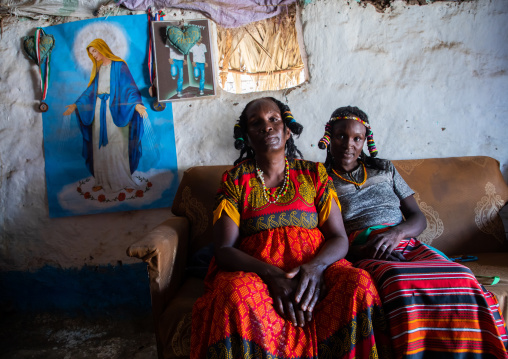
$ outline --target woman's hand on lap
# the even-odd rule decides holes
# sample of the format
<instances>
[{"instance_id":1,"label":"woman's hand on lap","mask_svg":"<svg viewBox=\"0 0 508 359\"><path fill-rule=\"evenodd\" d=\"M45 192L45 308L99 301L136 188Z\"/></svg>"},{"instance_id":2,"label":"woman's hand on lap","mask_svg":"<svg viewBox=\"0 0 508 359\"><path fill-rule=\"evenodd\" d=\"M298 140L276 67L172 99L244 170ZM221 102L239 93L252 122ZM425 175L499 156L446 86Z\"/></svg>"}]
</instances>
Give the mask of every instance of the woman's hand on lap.
<instances>
[{"instance_id":1,"label":"woman's hand on lap","mask_svg":"<svg viewBox=\"0 0 508 359\"><path fill-rule=\"evenodd\" d=\"M299 281L297 278L292 278L285 274L268 277L266 280L271 295L273 300L273 306L280 316L292 322L294 326L304 327L306 321L310 316L299 308L301 307L294 300L295 294Z\"/></svg>"},{"instance_id":2,"label":"woman's hand on lap","mask_svg":"<svg viewBox=\"0 0 508 359\"><path fill-rule=\"evenodd\" d=\"M402 239L404 239L403 233L398 231L397 227L393 227L393 228L385 232L377 234L370 238L366 245L368 248L367 250L371 258L389 260L393 257L394 250L398 245Z\"/></svg>"},{"instance_id":3,"label":"woman's hand on lap","mask_svg":"<svg viewBox=\"0 0 508 359\"><path fill-rule=\"evenodd\" d=\"M288 273L288 276L300 279L295 294L295 301L303 311L312 313L315 305L320 298L323 285L323 275L325 268L325 266L308 263L294 269Z\"/></svg>"}]
</instances>

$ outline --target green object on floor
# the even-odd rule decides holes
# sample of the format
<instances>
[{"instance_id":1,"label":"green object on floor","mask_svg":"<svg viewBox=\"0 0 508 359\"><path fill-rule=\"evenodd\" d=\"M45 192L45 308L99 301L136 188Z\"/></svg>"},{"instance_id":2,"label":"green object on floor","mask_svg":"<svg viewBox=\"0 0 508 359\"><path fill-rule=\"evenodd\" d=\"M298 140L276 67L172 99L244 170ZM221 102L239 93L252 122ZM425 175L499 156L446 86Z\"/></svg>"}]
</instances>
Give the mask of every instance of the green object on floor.
<instances>
[{"instance_id":1,"label":"green object on floor","mask_svg":"<svg viewBox=\"0 0 508 359\"><path fill-rule=\"evenodd\" d=\"M486 285L495 285L500 282L500 277L498 276L486 276L476 275L477 278L483 278L492 279L492 282L489 284Z\"/></svg>"}]
</instances>

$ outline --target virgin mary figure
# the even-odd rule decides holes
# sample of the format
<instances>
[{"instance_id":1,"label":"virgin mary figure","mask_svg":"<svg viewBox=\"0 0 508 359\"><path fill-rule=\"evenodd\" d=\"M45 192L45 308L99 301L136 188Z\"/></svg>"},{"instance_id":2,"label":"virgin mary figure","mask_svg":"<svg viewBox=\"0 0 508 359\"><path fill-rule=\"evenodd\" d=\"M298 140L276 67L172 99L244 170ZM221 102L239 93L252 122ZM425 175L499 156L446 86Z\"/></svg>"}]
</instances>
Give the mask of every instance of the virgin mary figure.
<instances>
[{"instance_id":1,"label":"virgin mary figure","mask_svg":"<svg viewBox=\"0 0 508 359\"><path fill-rule=\"evenodd\" d=\"M141 139L143 135L143 119L147 118L146 108L142 104L141 94L133 78L125 61L113 54L106 42L101 39L95 39L87 47L87 53L93 64L90 80L87 88L74 104L69 105L63 115L70 115L75 113L83 139L82 153L87 168L96 180L92 190L96 192L102 190L107 193L112 193L124 190L131 193L137 186L131 175L137 168L142 154Z\"/></svg>"}]
</instances>

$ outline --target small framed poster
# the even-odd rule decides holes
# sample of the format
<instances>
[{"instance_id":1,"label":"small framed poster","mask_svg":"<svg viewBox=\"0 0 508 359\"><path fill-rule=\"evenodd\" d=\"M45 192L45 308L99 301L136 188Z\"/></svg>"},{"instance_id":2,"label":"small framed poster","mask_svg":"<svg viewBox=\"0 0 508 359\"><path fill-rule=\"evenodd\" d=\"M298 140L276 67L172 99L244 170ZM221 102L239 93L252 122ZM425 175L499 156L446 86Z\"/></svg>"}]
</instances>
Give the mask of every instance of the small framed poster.
<instances>
[{"instance_id":1,"label":"small framed poster","mask_svg":"<svg viewBox=\"0 0 508 359\"><path fill-rule=\"evenodd\" d=\"M198 99L204 97L212 96L216 94L213 51L211 44L210 20L202 19L196 20L174 21L152 21L152 26L156 67L156 76L157 98L158 102L171 102L181 100Z\"/></svg>"}]
</instances>

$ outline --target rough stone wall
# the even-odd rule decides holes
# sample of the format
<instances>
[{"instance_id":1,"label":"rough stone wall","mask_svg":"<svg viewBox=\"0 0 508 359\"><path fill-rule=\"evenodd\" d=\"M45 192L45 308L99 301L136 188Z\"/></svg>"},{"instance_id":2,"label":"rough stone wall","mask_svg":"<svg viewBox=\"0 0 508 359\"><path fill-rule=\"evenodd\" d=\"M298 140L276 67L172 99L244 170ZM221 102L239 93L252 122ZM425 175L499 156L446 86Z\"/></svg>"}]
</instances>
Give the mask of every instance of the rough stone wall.
<instances>
[{"instance_id":1,"label":"rough stone wall","mask_svg":"<svg viewBox=\"0 0 508 359\"><path fill-rule=\"evenodd\" d=\"M506 144L508 109L506 97L508 93L508 1L438 2L423 6L412 6L397 0L384 12L377 12L373 6L334 0L318 0L305 7L302 14L303 37L307 52L310 77L308 82L292 91L242 95L229 94L219 89L216 98L197 101L181 102L173 104L178 161L180 172L192 165L231 164L237 156L232 139L233 124L247 102L261 95L287 99L295 117L306 127L297 144L307 159L322 161L326 155L316 145L323 132L323 126L334 109L343 105L357 105L369 114L381 158L402 159L475 155L488 155L500 161L505 178L508 178L508 152ZM170 209L151 210L51 219L48 215L45 177L41 115L38 110L38 70L22 53L21 37L32 33L37 26L48 26L48 22L20 20L4 25L0 46L0 270L33 270L45 265L65 268L135 262L124 254L126 247L170 215ZM177 18L183 14L179 11L170 11L166 19ZM197 15L185 12L187 19Z\"/></svg>"}]
</instances>

